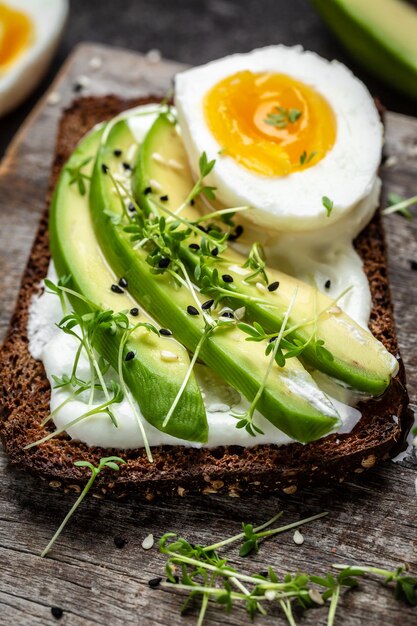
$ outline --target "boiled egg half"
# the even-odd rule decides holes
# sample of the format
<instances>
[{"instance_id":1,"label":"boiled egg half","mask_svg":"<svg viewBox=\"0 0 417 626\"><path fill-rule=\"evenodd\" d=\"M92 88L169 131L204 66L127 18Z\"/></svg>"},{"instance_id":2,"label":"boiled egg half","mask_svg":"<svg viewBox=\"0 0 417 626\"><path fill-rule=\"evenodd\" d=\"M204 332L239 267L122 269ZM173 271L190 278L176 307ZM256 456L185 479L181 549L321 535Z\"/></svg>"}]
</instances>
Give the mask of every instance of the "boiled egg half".
<instances>
[{"instance_id":1,"label":"boiled egg half","mask_svg":"<svg viewBox=\"0 0 417 626\"><path fill-rule=\"evenodd\" d=\"M370 194L373 189L381 156L382 142L382 125L373 100L365 86L343 65L334 61L330 62L299 47L271 46L245 54L236 54L178 74L175 83L175 100L179 124L191 166L197 177L199 156L204 152L217 162L208 181L217 188L217 198L227 206L251 206L247 218L262 226L282 231L306 231L321 228L339 219Z\"/></svg>"},{"instance_id":2,"label":"boiled egg half","mask_svg":"<svg viewBox=\"0 0 417 626\"><path fill-rule=\"evenodd\" d=\"M18 105L31 91L42 77L47 68L55 50L64 26L68 11L68 0L4 0L0 0L0 116L8 112Z\"/></svg>"}]
</instances>

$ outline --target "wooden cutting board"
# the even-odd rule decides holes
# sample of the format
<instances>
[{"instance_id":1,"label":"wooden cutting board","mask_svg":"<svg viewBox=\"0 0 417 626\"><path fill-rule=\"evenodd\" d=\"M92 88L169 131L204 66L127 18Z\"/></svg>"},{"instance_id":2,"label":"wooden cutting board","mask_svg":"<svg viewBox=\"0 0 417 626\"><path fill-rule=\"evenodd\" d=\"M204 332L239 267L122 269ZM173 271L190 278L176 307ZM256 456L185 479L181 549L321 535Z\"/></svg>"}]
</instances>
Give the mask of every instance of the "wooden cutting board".
<instances>
[{"instance_id":1,"label":"wooden cutting board","mask_svg":"<svg viewBox=\"0 0 417 626\"><path fill-rule=\"evenodd\" d=\"M285 497L262 498L255 495L239 499L214 495L160 500L155 503L107 502L92 497L85 502L60 539L47 560L38 556L75 499L75 493L62 494L46 483L8 468L4 454L0 451L0 623L32 626L56 623L50 608L54 606L64 609L61 625L79 625L196 624L197 610L180 618L181 595L148 588L148 580L163 573L164 560L155 548L145 552L141 547L142 539L151 532L158 538L167 531L179 532L195 543L210 543L238 532L242 521L261 523L283 508L289 522L323 510L331 511L329 517L304 528L305 545L295 546L290 532L264 544L259 553L243 562L236 557L236 548L226 554L248 573L263 570L270 564L280 571L326 572L333 562L365 563L393 568L406 561L417 575L417 501L415 483L417 463L415 457L397 464L390 462L347 483ZM84 82L83 95L116 93L125 97L167 93L173 74L183 66L163 60L154 62L136 53L94 44L78 45L56 79L49 94L39 103L14 140L0 166L0 340L4 336L45 199L59 115L78 93L75 86ZM407 372L412 402L416 402L417 372L417 272L411 271L410 261L417 261L417 224L395 215L385 219L390 257L390 273L399 339ZM389 157L381 171L386 189L408 197L417 193L417 120L389 112L386 117L386 153ZM336 623L347 625L376 624L410 626L417 623L417 611L396 602L389 591L369 580L357 590L343 595ZM206 624L213 626L250 624L249 618L241 607L228 616L216 605L208 610ZM326 624L325 610L308 611L302 625ZM258 621L267 625L285 623L272 615ZM114 537L127 540L124 548L116 548Z\"/></svg>"}]
</instances>

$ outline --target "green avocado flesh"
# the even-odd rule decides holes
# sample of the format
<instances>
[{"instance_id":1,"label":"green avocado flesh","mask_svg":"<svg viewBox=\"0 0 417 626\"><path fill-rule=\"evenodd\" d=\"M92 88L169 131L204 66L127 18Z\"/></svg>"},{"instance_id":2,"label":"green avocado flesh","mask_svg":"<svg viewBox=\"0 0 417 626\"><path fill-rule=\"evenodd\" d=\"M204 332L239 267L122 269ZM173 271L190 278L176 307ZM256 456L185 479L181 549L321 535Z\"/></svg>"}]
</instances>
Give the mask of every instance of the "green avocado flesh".
<instances>
[{"instance_id":1,"label":"green avocado flesh","mask_svg":"<svg viewBox=\"0 0 417 626\"><path fill-rule=\"evenodd\" d=\"M64 167L56 188L50 211L50 241L52 256L59 276L71 275L70 287L94 303L98 310L128 311L137 304L126 290L122 293L114 293L110 287L122 276L128 276L121 266L118 278L105 263L95 236L88 204L88 193L81 195L76 183L72 184L69 170L91 157L91 161L81 171L88 176L91 171L101 138L101 130L92 133L83 140ZM130 351L135 352L135 358L123 363L123 373L125 380L145 419L155 427L175 437L203 443L207 441L208 428L204 406L198 384L192 374L167 427L163 428L162 424L181 386L189 366L188 351L172 338L160 336L143 328L139 328L131 334L124 348L124 356ZM114 334L108 330L98 330L94 348L116 369L121 335L121 331ZM90 311L88 305L75 296L70 296L71 303L75 311L82 314ZM174 352L179 357L174 363L161 360L161 351ZM139 316L130 316L132 325L146 320L141 310Z\"/></svg>"},{"instance_id":2,"label":"green avocado flesh","mask_svg":"<svg viewBox=\"0 0 417 626\"><path fill-rule=\"evenodd\" d=\"M417 8L403 0L311 0L329 26L352 55L358 62L385 81L390 83L403 93L417 99Z\"/></svg>"},{"instance_id":3,"label":"green avocado flesh","mask_svg":"<svg viewBox=\"0 0 417 626\"><path fill-rule=\"evenodd\" d=\"M279 282L279 288L271 292L245 280L245 272L251 273L242 267L247 259L229 247L223 256L206 262L199 283L205 274L210 277L216 267L220 276L227 274L233 277L233 282L221 285L230 291L230 297L226 302L234 308L241 306L241 300L233 297L233 293L245 294L254 298L262 298L262 302L245 301L246 321L255 321L261 324L266 331L273 333L278 332L295 289L298 289L296 300L290 314L288 327L298 326L289 336L303 342L310 341L302 354L303 361L311 368L315 368L357 390L379 396L389 385L396 362L381 343L349 317L327 296L307 284L281 272L267 268L268 283ZM173 123L166 116L160 115L145 138L141 148L135 173L134 189L139 203L148 213L160 210L159 195L166 194L169 200L164 205L172 212L182 204L193 186L193 181L182 141ZM189 247L190 242L200 242L198 237L184 241L180 248L180 254L192 276L199 257L197 252ZM180 215L193 219L199 216L197 205L185 209ZM143 192L151 185L150 181L157 182L162 190L156 194ZM317 341L324 341L324 346L334 357L330 361L317 346ZM182 169L166 167L168 162L181 164Z\"/></svg>"},{"instance_id":4,"label":"green avocado flesh","mask_svg":"<svg viewBox=\"0 0 417 626\"><path fill-rule=\"evenodd\" d=\"M130 293L150 315L162 325L170 329L178 340L192 352L196 350L204 329L203 315L189 315L187 307L196 305L193 295L186 286L179 286L169 272L155 274L147 261L148 252L131 241L131 233L124 229L133 223L127 208L129 195L123 200L115 188L115 180L123 181L125 188L131 185L129 173L122 165L120 157L114 156L121 150L132 166L135 160L135 141L126 121L118 121L111 129L105 141L99 149L93 172L90 193L90 207L96 236L107 261L117 276L123 275L128 281ZM274 363L256 407L271 423L291 437L302 442L312 441L330 432L339 422L337 412L306 370L295 357L287 361L284 368ZM246 342L247 336L234 325L216 329L203 344L199 355L202 361L250 400L254 399L264 380L271 357L265 355L265 345ZM208 299L203 295L195 294L201 303Z\"/></svg>"}]
</instances>

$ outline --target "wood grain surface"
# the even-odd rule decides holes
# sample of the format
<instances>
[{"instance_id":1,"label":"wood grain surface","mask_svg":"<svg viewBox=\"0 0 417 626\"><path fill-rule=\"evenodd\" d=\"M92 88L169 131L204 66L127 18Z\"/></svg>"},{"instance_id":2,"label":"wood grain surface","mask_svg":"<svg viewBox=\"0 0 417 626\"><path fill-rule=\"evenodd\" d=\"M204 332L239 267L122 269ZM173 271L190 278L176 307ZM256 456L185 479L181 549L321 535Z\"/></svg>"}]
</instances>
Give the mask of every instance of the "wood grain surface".
<instances>
[{"instance_id":1,"label":"wood grain surface","mask_svg":"<svg viewBox=\"0 0 417 626\"><path fill-rule=\"evenodd\" d=\"M91 498L83 504L47 559L38 556L76 496L55 491L51 485L8 468L5 456L0 452L0 623L27 626L56 623L51 606L64 609L60 622L66 626L99 625L195 624L197 612L180 617L180 594L149 588L148 579L162 574L164 561L156 547L147 552L140 547L144 537L151 532L158 538L167 531L181 533L193 542L206 543L237 533L242 520L261 523L283 508L286 520L291 521L327 509L329 517L304 528L305 545L295 546L290 533L268 541L256 556L241 561L232 547L226 554L248 572L257 572L270 563L279 571L302 569L323 574L333 562L363 563L393 567L405 561L417 575L417 501L415 485L417 461L413 454L400 463L387 463L343 485L301 492L295 496L260 498L255 495L238 498L213 495L161 500L144 504L133 500L118 502ZM51 88L61 96L60 102L52 106L42 101L30 116L0 165L0 338L4 337L22 273L44 204L59 114L75 95L74 87L80 74L92 79L84 94L118 93L126 97L166 92L178 64L164 61L153 64L136 53L85 43L75 50ZM400 345L407 371L411 401L416 402L417 384L416 272L411 270L411 260L417 261L417 224L395 215L385 219L390 257L390 273ZM386 119L386 153L389 158L382 170L386 190L408 196L417 192L417 120L388 112ZM369 580L362 583L360 589L343 595L336 623L346 625L375 624L411 626L417 623L417 611L395 601L391 591ZM227 616L219 607L211 606L207 616L207 626L250 624L250 620L242 608ZM301 625L326 624L325 610L314 609L301 618ZM268 625L285 623L283 619L274 614L256 621ZM88 63L94 55L103 60L101 69L93 71ZM116 548L115 537L127 540L123 548Z\"/></svg>"}]
</instances>

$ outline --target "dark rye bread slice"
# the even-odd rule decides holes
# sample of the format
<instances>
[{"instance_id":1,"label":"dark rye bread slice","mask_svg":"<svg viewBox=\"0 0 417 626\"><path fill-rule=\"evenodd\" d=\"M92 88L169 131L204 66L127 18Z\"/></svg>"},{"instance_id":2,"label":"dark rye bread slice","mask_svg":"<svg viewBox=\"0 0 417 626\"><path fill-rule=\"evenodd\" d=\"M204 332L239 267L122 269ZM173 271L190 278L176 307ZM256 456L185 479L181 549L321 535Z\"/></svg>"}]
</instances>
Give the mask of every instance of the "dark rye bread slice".
<instances>
[{"instance_id":1,"label":"dark rye bread slice","mask_svg":"<svg viewBox=\"0 0 417 626\"><path fill-rule=\"evenodd\" d=\"M50 388L41 362L34 360L29 353L27 331L28 309L33 295L39 292L39 283L46 273L50 258L46 212L42 220L24 276L16 308L1 354L0 370L1 392L1 410L0 433L11 463L64 486L86 481L85 470L74 467L74 461L84 459L96 464L101 457L116 454L128 461L118 474L110 470L100 474L95 487L103 493L114 492L119 495L132 491L149 499L159 494L177 494L181 496L191 491L209 493L225 490L233 495L252 490L267 492L282 491L290 495L300 487L320 482L342 481L348 474L363 472L381 459L386 459L400 440L406 426L407 397L404 370L400 360L400 371L383 398L362 405L363 417L351 433L342 435L333 434L308 445L294 444L283 446L263 445L247 448L237 446L219 447L213 450L166 446L153 449L154 464L149 463L142 449L124 451L87 446L62 435L27 451L22 450L25 445L42 437L54 427L39 426L49 410ZM373 333L399 359L387 274L385 242L380 215L376 215L354 244L362 258L372 291L373 305L370 327ZM55 184L61 168L80 138L98 122L110 118L128 107L153 100L125 101L113 96L98 98L82 98L66 111L61 120L51 181L51 190Z\"/></svg>"}]
</instances>

